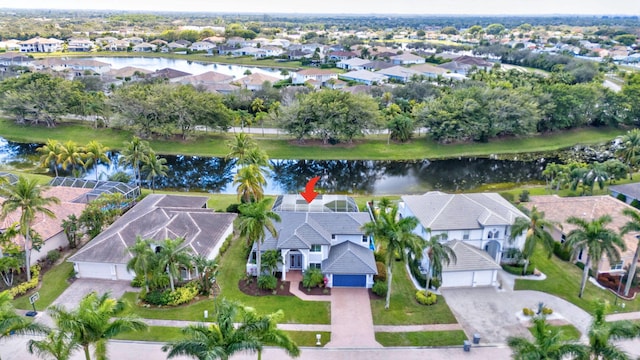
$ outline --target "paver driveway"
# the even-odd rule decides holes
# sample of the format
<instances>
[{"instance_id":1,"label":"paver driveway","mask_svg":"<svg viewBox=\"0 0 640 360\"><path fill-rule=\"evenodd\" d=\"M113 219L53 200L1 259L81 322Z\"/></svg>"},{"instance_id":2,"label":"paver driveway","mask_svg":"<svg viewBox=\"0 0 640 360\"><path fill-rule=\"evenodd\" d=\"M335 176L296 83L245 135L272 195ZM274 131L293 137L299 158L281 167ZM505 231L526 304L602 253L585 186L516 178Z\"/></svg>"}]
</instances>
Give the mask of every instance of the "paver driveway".
<instances>
[{"instance_id":1,"label":"paver driveway","mask_svg":"<svg viewBox=\"0 0 640 360\"><path fill-rule=\"evenodd\" d=\"M530 336L529 332L517 317L524 307L536 309L539 302L543 303L578 329L583 335L583 340L591 321L591 316L580 308L564 300L549 294L535 291L499 291L494 288L461 288L459 289L443 289L442 293L459 322L470 336L476 333L480 334L482 343L489 343L494 344L506 342L506 338L510 336Z\"/></svg>"},{"instance_id":2,"label":"paver driveway","mask_svg":"<svg viewBox=\"0 0 640 360\"><path fill-rule=\"evenodd\" d=\"M375 340L375 336L368 290L363 288L338 288L334 287L331 291L331 340L325 347L332 348L361 348L382 347Z\"/></svg>"},{"instance_id":3,"label":"paver driveway","mask_svg":"<svg viewBox=\"0 0 640 360\"><path fill-rule=\"evenodd\" d=\"M76 307L82 298L93 291L95 291L99 294L110 291L111 297L118 299L127 291L139 291L130 286L130 282L124 281L103 280L93 279L77 279L54 301L52 305L61 305L68 309L72 309Z\"/></svg>"}]
</instances>

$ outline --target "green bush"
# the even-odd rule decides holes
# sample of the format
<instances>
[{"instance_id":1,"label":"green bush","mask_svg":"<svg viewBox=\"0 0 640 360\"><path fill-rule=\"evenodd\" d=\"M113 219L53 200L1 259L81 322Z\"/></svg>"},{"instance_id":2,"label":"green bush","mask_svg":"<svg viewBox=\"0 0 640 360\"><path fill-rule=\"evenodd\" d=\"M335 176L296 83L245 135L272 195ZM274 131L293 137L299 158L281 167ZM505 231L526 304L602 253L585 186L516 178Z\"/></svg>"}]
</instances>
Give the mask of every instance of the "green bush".
<instances>
[{"instance_id":1,"label":"green bush","mask_svg":"<svg viewBox=\"0 0 640 360\"><path fill-rule=\"evenodd\" d=\"M523 274L524 266L525 265L515 265L501 264L502 268L507 272L513 275L520 276L524 275ZM530 263L527 268L527 271L525 275L531 275L534 273L535 265L532 263Z\"/></svg>"},{"instance_id":2,"label":"green bush","mask_svg":"<svg viewBox=\"0 0 640 360\"><path fill-rule=\"evenodd\" d=\"M56 249L48 251L46 257L46 258L50 263L54 263L58 260L59 260L61 256L60 251L59 251Z\"/></svg>"},{"instance_id":3,"label":"green bush","mask_svg":"<svg viewBox=\"0 0 640 360\"><path fill-rule=\"evenodd\" d=\"M627 199L625 195L620 193L620 194L617 195L617 199L623 202L626 202Z\"/></svg>"},{"instance_id":4,"label":"green bush","mask_svg":"<svg viewBox=\"0 0 640 360\"><path fill-rule=\"evenodd\" d=\"M32 277L30 281L27 281L17 285L8 290L13 299L17 296L24 294L28 291L36 287L39 281L40 267L39 265L35 265L31 267L31 273Z\"/></svg>"},{"instance_id":5,"label":"green bush","mask_svg":"<svg viewBox=\"0 0 640 360\"><path fill-rule=\"evenodd\" d=\"M224 255L231 245L231 243L233 239L233 234L230 234L225 240L221 246L219 250L219 252L218 257L222 255Z\"/></svg>"},{"instance_id":6,"label":"green bush","mask_svg":"<svg viewBox=\"0 0 640 360\"><path fill-rule=\"evenodd\" d=\"M277 279L275 276L271 275L263 275L259 277L257 283L259 288L265 290L272 290L276 289L277 285Z\"/></svg>"},{"instance_id":7,"label":"green bush","mask_svg":"<svg viewBox=\"0 0 640 360\"><path fill-rule=\"evenodd\" d=\"M523 308L523 310L522 311L525 316L533 316L535 315L534 311L529 308Z\"/></svg>"},{"instance_id":8,"label":"green bush","mask_svg":"<svg viewBox=\"0 0 640 360\"><path fill-rule=\"evenodd\" d=\"M197 296L199 292L198 288L197 283L191 282L183 287L176 288L173 292L169 291L167 305L171 306L175 306L189 302Z\"/></svg>"},{"instance_id":9,"label":"green bush","mask_svg":"<svg viewBox=\"0 0 640 360\"><path fill-rule=\"evenodd\" d=\"M377 295L382 297L386 296L388 289L387 285L385 282L379 281L375 281L373 286L372 288L372 292Z\"/></svg>"},{"instance_id":10,"label":"green bush","mask_svg":"<svg viewBox=\"0 0 640 360\"><path fill-rule=\"evenodd\" d=\"M168 302L168 292L159 290L155 289L157 290L152 290L145 294L144 295L143 300L147 303L153 305L166 305Z\"/></svg>"},{"instance_id":11,"label":"green bush","mask_svg":"<svg viewBox=\"0 0 640 360\"><path fill-rule=\"evenodd\" d=\"M430 291L424 290L420 290L416 292L415 297L418 303L429 306L435 304L437 301L437 295L434 293Z\"/></svg>"},{"instance_id":12,"label":"green bush","mask_svg":"<svg viewBox=\"0 0 640 360\"><path fill-rule=\"evenodd\" d=\"M234 204L230 204L226 209L226 212L230 213L234 213L239 214L239 212L238 208L240 204L236 203L232 203Z\"/></svg>"},{"instance_id":13,"label":"green bush","mask_svg":"<svg viewBox=\"0 0 640 360\"><path fill-rule=\"evenodd\" d=\"M381 248L374 252L374 257L376 262L380 262L384 264L386 260L386 249L382 248Z\"/></svg>"},{"instance_id":14,"label":"green bush","mask_svg":"<svg viewBox=\"0 0 640 360\"><path fill-rule=\"evenodd\" d=\"M530 196L529 198L530 192L527 190L522 190L522 191L519 195L519 201L522 202L529 202L530 200Z\"/></svg>"},{"instance_id":15,"label":"green bush","mask_svg":"<svg viewBox=\"0 0 640 360\"><path fill-rule=\"evenodd\" d=\"M420 272L419 266L419 262L416 260L410 260L409 262L408 260L409 267L411 274L421 287L426 287L426 276Z\"/></svg>"},{"instance_id":16,"label":"green bush","mask_svg":"<svg viewBox=\"0 0 640 360\"><path fill-rule=\"evenodd\" d=\"M547 307L543 307L542 312L542 314L546 315L550 315L553 314L553 310L551 308Z\"/></svg>"},{"instance_id":17,"label":"green bush","mask_svg":"<svg viewBox=\"0 0 640 360\"><path fill-rule=\"evenodd\" d=\"M318 286L324 282L324 277L320 269L314 268L308 268L305 272L303 278L303 287L309 289Z\"/></svg>"},{"instance_id":18,"label":"green bush","mask_svg":"<svg viewBox=\"0 0 640 360\"><path fill-rule=\"evenodd\" d=\"M377 281L384 282L387 280L387 269L384 263L382 262L376 261L376 266L378 274L374 276L374 281L377 282Z\"/></svg>"},{"instance_id":19,"label":"green bush","mask_svg":"<svg viewBox=\"0 0 640 360\"><path fill-rule=\"evenodd\" d=\"M554 244L553 253L559 258L564 261L570 261L571 257L571 250L564 244L559 243L561 242L555 242Z\"/></svg>"},{"instance_id":20,"label":"green bush","mask_svg":"<svg viewBox=\"0 0 640 360\"><path fill-rule=\"evenodd\" d=\"M431 283L430 285L436 289L436 290L440 288L441 284L441 280L438 278L433 278L431 279Z\"/></svg>"},{"instance_id":21,"label":"green bush","mask_svg":"<svg viewBox=\"0 0 640 360\"><path fill-rule=\"evenodd\" d=\"M512 203L515 201L515 197L514 194L506 192L501 192L500 194L503 198Z\"/></svg>"},{"instance_id":22,"label":"green bush","mask_svg":"<svg viewBox=\"0 0 640 360\"><path fill-rule=\"evenodd\" d=\"M629 204L632 206L638 209L640 209L640 202L636 199L635 199Z\"/></svg>"},{"instance_id":23,"label":"green bush","mask_svg":"<svg viewBox=\"0 0 640 360\"><path fill-rule=\"evenodd\" d=\"M132 280L130 285L133 287L138 288L140 288L144 286L145 284L144 276L136 275L133 280Z\"/></svg>"}]
</instances>

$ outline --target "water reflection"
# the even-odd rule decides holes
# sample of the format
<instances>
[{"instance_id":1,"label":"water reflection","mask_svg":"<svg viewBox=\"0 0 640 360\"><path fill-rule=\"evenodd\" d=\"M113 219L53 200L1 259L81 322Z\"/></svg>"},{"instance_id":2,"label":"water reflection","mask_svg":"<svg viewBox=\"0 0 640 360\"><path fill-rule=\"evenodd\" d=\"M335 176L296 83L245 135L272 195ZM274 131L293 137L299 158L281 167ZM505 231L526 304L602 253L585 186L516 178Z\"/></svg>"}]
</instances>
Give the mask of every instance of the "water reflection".
<instances>
[{"instance_id":1,"label":"water reflection","mask_svg":"<svg viewBox=\"0 0 640 360\"><path fill-rule=\"evenodd\" d=\"M484 184L507 182L521 183L539 180L546 163L557 159L542 159L535 161L514 161L483 158L457 158L459 159L406 161L364 161L342 160L321 161L309 160L271 160L272 170L267 178L268 184L265 190L267 194L293 193L301 191L309 179L318 176L322 177L315 188L326 193L353 193L383 195L388 194L410 194L423 193L430 190L455 191L469 190ZM235 190L232 181L236 170L235 161L222 158L179 155L175 156L165 155L169 169L166 177L156 178L155 183L157 188L184 190L194 190L233 194ZM8 165L13 166L23 162L32 163L37 160L34 154L38 144L21 144L5 141L0 138L0 167ZM109 174L123 170L118 161L119 155L115 152L110 152L109 156L112 161L110 165L100 165L97 170L100 178L107 178ZM85 174L86 178L95 178L95 170L91 169ZM62 176L70 173L61 171ZM146 179L143 186L148 186Z\"/></svg>"}]
</instances>

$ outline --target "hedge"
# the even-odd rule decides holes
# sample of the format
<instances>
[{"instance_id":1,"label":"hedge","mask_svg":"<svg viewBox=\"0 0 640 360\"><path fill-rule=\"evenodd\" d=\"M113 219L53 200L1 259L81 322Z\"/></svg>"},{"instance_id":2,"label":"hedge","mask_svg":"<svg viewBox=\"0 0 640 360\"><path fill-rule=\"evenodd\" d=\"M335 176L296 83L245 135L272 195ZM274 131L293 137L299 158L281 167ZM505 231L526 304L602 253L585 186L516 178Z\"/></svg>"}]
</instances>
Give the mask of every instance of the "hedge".
<instances>
[{"instance_id":1,"label":"hedge","mask_svg":"<svg viewBox=\"0 0 640 360\"><path fill-rule=\"evenodd\" d=\"M555 242L554 245L553 252L556 256L562 260L566 261L570 261L571 257L571 250L564 244L558 243L560 242Z\"/></svg>"},{"instance_id":2,"label":"hedge","mask_svg":"<svg viewBox=\"0 0 640 360\"><path fill-rule=\"evenodd\" d=\"M503 264L502 267L505 271L513 275L520 276L522 276L524 267L523 265L511 265ZM531 275L534 273L535 265L532 263L530 263L527 268L527 271L525 275Z\"/></svg>"},{"instance_id":3,"label":"hedge","mask_svg":"<svg viewBox=\"0 0 640 360\"><path fill-rule=\"evenodd\" d=\"M416 292L415 297L418 303L422 304L423 305L432 305L436 303L437 301L437 296L434 292L424 290L420 290Z\"/></svg>"},{"instance_id":4,"label":"hedge","mask_svg":"<svg viewBox=\"0 0 640 360\"><path fill-rule=\"evenodd\" d=\"M10 295L14 298L17 296L24 294L38 285L39 281L40 269L40 265L35 265L31 267L31 272L32 276L31 280L22 283L8 290Z\"/></svg>"}]
</instances>

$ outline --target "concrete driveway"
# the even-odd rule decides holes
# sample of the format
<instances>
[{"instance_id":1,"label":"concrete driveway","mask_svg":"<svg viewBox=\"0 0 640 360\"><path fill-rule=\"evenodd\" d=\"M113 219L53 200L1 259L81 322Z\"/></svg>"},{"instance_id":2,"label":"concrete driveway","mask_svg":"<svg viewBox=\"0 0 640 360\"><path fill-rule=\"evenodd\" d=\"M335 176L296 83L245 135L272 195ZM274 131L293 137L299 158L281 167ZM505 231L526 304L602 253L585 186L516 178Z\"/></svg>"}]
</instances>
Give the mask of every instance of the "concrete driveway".
<instances>
[{"instance_id":1,"label":"concrete driveway","mask_svg":"<svg viewBox=\"0 0 640 360\"><path fill-rule=\"evenodd\" d=\"M331 341L325 346L328 348L363 348L382 347L375 341L375 336L368 290L363 288L344 288L334 287L331 291Z\"/></svg>"},{"instance_id":2,"label":"concrete driveway","mask_svg":"<svg viewBox=\"0 0 640 360\"><path fill-rule=\"evenodd\" d=\"M576 306L564 300L549 294L535 291L499 291L494 288L462 288L458 289L443 289L442 293L459 322L470 337L475 333L481 334L481 343L488 344L504 344L508 336L531 336L526 327L519 319L518 315L525 306L533 309L537 309L538 303L542 302L553 310L555 314L575 326L583 335L583 340L592 318L588 313Z\"/></svg>"},{"instance_id":3,"label":"concrete driveway","mask_svg":"<svg viewBox=\"0 0 640 360\"><path fill-rule=\"evenodd\" d=\"M82 298L93 291L95 291L99 294L106 292L110 292L111 296L115 298L119 298L127 291L139 291L130 286L130 282L126 281L98 280L99 279L76 279L51 305L61 305L69 310L74 308L78 305Z\"/></svg>"}]
</instances>

